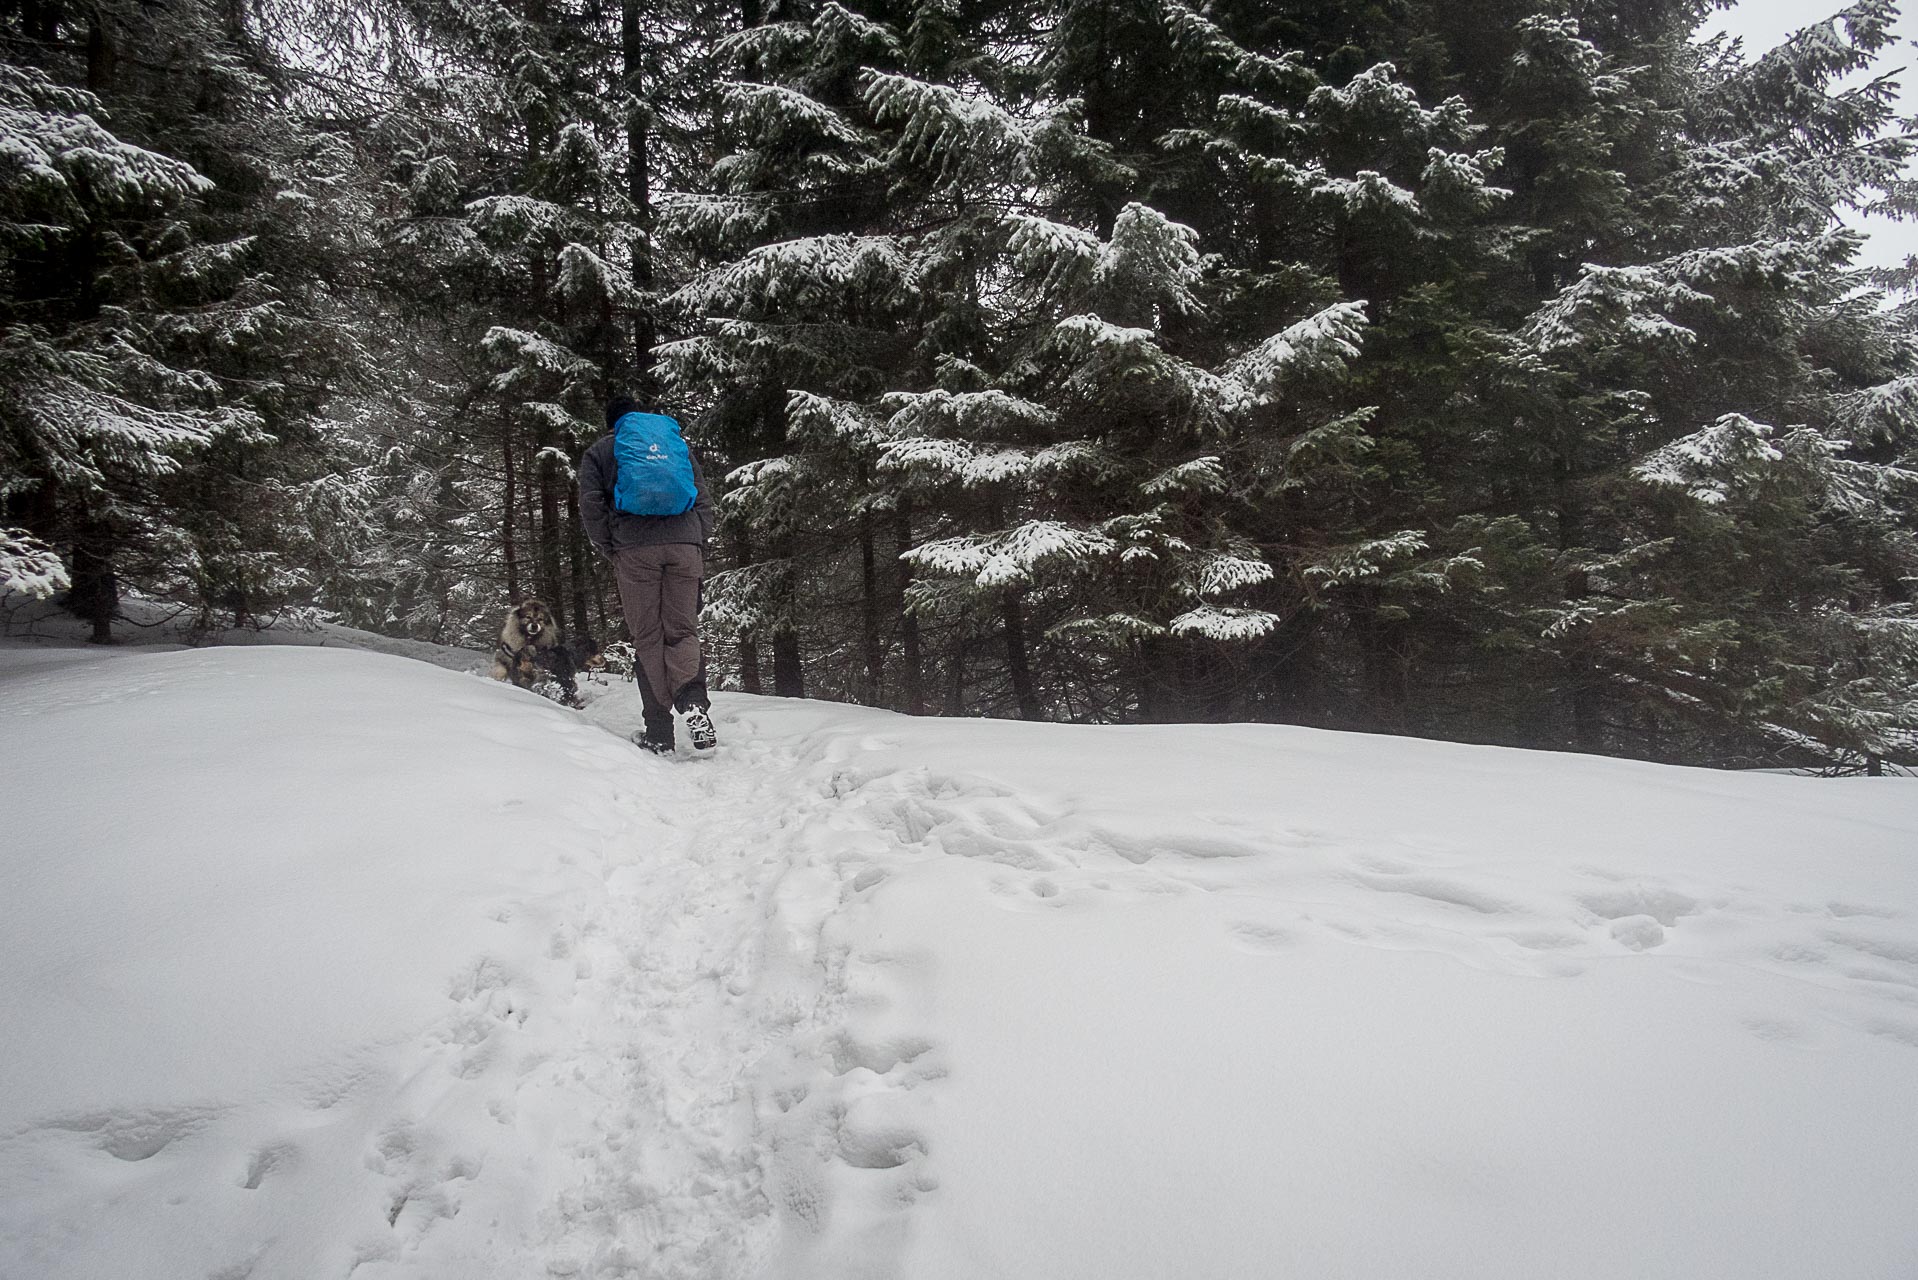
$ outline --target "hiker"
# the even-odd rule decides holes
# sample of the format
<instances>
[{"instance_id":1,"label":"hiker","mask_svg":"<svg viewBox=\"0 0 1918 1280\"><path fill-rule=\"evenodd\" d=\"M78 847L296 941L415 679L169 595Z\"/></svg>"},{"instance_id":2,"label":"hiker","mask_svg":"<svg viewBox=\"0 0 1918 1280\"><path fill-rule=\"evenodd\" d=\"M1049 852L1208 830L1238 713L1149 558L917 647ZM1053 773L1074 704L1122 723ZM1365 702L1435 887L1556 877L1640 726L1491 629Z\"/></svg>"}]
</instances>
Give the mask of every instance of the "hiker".
<instances>
[{"instance_id":1,"label":"hiker","mask_svg":"<svg viewBox=\"0 0 1918 1280\"><path fill-rule=\"evenodd\" d=\"M633 741L642 748L665 756L675 753L674 712L683 713L691 746L702 753L717 745L696 623L704 570L704 550L715 521L714 506L697 458L683 439L678 421L666 415L643 410L628 396L616 396L605 406L609 433L587 449L579 463L579 508L587 536L597 551L614 566L623 611L635 649L635 673L641 696L644 730Z\"/></svg>"}]
</instances>

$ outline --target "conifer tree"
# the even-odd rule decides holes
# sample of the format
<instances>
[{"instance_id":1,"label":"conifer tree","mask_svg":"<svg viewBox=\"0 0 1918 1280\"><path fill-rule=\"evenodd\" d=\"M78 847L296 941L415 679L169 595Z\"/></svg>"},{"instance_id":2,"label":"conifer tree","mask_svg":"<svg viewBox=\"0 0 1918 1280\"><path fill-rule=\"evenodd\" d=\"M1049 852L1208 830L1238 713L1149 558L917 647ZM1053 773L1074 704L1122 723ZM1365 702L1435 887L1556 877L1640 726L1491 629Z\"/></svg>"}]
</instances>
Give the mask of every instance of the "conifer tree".
<instances>
[{"instance_id":1,"label":"conifer tree","mask_svg":"<svg viewBox=\"0 0 1918 1280\"><path fill-rule=\"evenodd\" d=\"M841 653L830 639L831 667L844 671L859 651L868 693L883 680L883 655L878 652L878 526L888 505L872 486L871 418L838 406L873 396L926 356L915 345L932 312L909 245L897 235L901 203L891 191L880 139L856 88L862 68L897 68L906 50L901 34L841 4L785 5L725 42L732 75L721 87L721 105L729 119L728 148L714 169L719 191L682 197L667 212L673 229L700 265L674 298L694 335L664 348L665 372L678 394L703 407L702 433L735 473L724 507L735 569L714 583L715 619L738 636L745 686L758 688L760 644L770 649L773 691L793 696L807 689L801 631L820 598L863 614L865 643ZM859 585L838 595L845 559L856 547L862 558ZM848 680L834 691L855 692L860 682Z\"/></svg>"},{"instance_id":2,"label":"conifer tree","mask_svg":"<svg viewBox=\"0 0 1918 1280\"><path fill-rule=\"evenodd\" d=\"M1839 79L1868 65L1889 39L1890 6L1868 2L1804 31L1748 68L1727 59L1693 77L1682 144L1653 198L1684 215L1660 225L1632 263L1587 267L1529 319L1524 336L1573 412L1603 414L1602 452L1586 476L1587 505L1602 513L1564 540L1561 561L1573 567L1584 595L1544 609L1546 648L1596 670L1594 700L1654 731L1673 725L1704 737L1712 752L1753 758L1768 741L1876 755L1895 748L1894 705L1910 705L1911 673L1900 637L1910 575L1911 421L1901 402L1913 352L1907 319L1868 291L1853 263L1860 240L1834 223L1835 214L1899 189L1910 145L1892 135L1888 85L1843 89Z\"/></svg>"},{"instance_id":3,"label":"conifer tree","mask_svg":"<svg viewBox=\"0 0 1918 1280\"><path fill-rule=\"evenodd\" d=\"M4 498L14 520L69 555L71 604L107 640L122 580L246 620L276 606L302 585L280 542L286 490L304 480L310 456L271 450L308 432L316 398L296 388L337 350L312 331L317 312L297 188L310 159L299 138L283 131L265 60L235 12L203 5L67 7L55 4L8 12L1 35L14 58L0 69L0 109L5 111L4 213L9 261L4 283L5 408L0 408Z\"/></svg>"}]
</instances>

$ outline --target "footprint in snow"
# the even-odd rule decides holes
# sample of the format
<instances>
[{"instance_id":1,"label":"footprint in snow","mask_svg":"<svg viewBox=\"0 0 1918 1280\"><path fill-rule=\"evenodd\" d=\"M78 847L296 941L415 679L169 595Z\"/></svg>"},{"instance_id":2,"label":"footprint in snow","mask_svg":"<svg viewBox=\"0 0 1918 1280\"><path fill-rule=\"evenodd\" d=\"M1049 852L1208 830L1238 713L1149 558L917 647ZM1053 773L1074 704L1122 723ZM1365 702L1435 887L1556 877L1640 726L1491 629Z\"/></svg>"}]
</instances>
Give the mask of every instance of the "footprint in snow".
<instances>
[{"instance_id":1,"label":"footprint in snow","mask_svg":"<svg viewBox=\"0 0 1918 1280\"><path fill-rule=\"evenodd\" d=\"M1622 945L1634 951L1644 952L1663 944L1666 938L1664 925L1650 915L1640 914L1613 919L1610 924L1610 935Z\"/></svg>"},{"instance_id":2,"label":"footprint in snow","mask_svg":"<svg viewBox=\"0 0 1918 1280\"><path fill-rule=\"evenodd\" d=\"M1296 936L1284 928L1259 922L1240 922L1228 928L1228 939L1236 949L1250 954L1275 955L1290 950L1296 942Z\"/></svg>"}]
</instances>

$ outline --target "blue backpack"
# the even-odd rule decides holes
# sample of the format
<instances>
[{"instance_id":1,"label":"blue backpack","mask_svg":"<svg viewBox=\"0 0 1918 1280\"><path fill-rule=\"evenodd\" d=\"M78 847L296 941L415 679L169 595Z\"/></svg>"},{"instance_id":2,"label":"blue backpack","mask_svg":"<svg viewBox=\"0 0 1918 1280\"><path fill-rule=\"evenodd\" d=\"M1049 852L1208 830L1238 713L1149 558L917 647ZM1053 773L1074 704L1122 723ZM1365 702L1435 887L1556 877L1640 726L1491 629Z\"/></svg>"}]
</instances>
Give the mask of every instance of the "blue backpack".
<instances>
[{"instance_id":1,"label":"blue backpack","mask_svg":"<svg viewBox=\"0 0 1918 1280\"><path fill-rule=\"evenodd\" d=\"M692 510L698 497L689 449L681 435L679 422L666 415L631 411L621 416L614 425L615 484L613 497L616 510L629 514L648 516L673 516Z\"/></svg>"}]
</instances>

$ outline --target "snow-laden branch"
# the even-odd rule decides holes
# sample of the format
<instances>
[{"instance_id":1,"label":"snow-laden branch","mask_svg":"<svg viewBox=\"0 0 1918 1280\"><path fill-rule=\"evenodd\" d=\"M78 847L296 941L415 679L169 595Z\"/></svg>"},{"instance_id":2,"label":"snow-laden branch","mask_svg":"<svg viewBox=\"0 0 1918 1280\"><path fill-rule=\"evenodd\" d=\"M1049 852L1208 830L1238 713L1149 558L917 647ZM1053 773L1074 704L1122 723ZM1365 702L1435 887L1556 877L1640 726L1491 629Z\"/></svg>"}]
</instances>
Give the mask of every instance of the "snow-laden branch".
<instances>
[{"instance_id":1,"label":"snow-laden branch","mask_svg":"<svg viewBox=\"0 0 1918 1280\"><path fill-rule=\"evenodd\" d=\"M57 552L51 547L19 529L0 527L0 595L16 591L37 598L44 598L71 586L68 573Z\"/></svg>"},{"instance_id":2,"label":"snow-laden branch","mask_svg":"<svg viewBox=\"0 0 1918 1280\"><path fill-rule=\"evenodd\" d=\"M1404 530L1383 538L1367 540L1322 551L1303 567L1303 573L1309 580L1324 586L1343 585L1376 579L1382 576L1397 562L1426 548L1428 540L1416 530Z\"/></svg>"},{"instance_id":3,"label":"snow-laden branch","mask_svg":"<svg viewBox=\"0 0 1918 1280\"><path fill-rule=\"evenodd\" d=\"M1114 541L1100 533L1050 520L1035 520L999 533L961 536L928 543L904 553L907 560L925 572L951 577L967 578L983 589L1028 586L1042 567L1057 566L1075 567L1116 550Z\"/></svg>"},{"instance_id":4,"label":"snow-laden branch","mask_svg":"<svg viewBox=\"0 0 1918 1280\"><path fill-rule=\"evenodd\" d=\"M1276 629L1283 620L1279 615L1259 610L1207 604L1198 606L1172 619L1166 628L1175 635L1231 643L1244 642L1257 639Z\"/></svg>"},{"instance_id":5,"label":"snow-laden branch","mask_svg":"<svg viewBox=\"0 0 1918 1280\"><path fill-rule=\"evenodd\" d=\"M1272 335L1230 363L1224 372L1248 388L1254 403L1271 403L1284 380L1304 373L1337 371L1359 355L1366 321L1365 301L1336 303Z\"/></svg>"},{"instance_id":6,"label":"snow-laden branch","mask_svg":"<svg viewBox=\"0 0 1918 1280\"><path fill-rule=\"evenodd\" d=\"M62 219L84 218L88 209L165 204L211 190L214 184L190 165L121 140L94 119L105 112L93 94L57 85L37 69L0 64L0 188L10 203L37 206Z\"/></svg>"},{"instance_id":7,"label":"snow-laden branch","mask_svg":"<svg viewBox=\"0 0 1918 1280\"><path fill-rule=\"evenodd\" d=\"M839 234L790 240L756 248L740 259L698 277L672 296L675 303L701 313L721 313L751 306L822 305L856 292L896 293L913 289L912 262L893 237Z\"/></svg>"}]
</instances>

